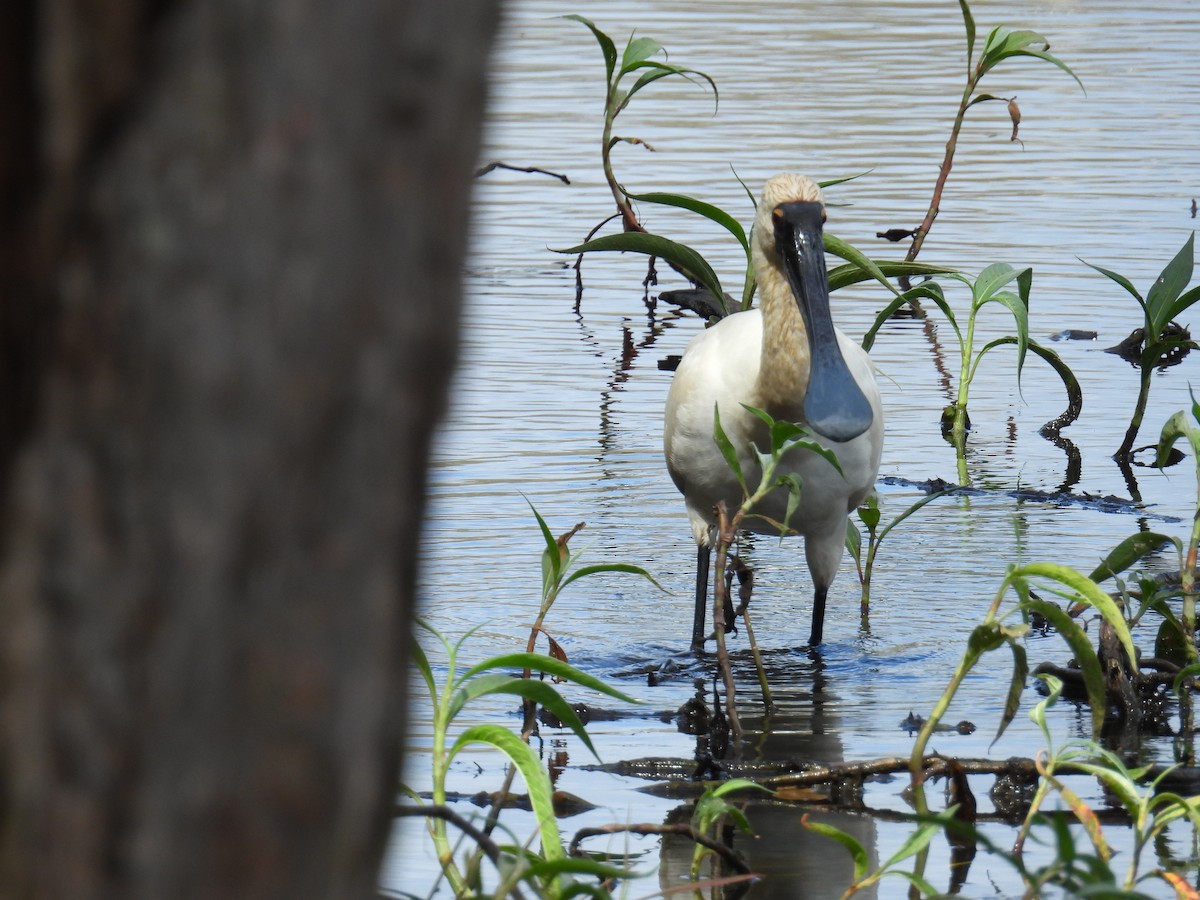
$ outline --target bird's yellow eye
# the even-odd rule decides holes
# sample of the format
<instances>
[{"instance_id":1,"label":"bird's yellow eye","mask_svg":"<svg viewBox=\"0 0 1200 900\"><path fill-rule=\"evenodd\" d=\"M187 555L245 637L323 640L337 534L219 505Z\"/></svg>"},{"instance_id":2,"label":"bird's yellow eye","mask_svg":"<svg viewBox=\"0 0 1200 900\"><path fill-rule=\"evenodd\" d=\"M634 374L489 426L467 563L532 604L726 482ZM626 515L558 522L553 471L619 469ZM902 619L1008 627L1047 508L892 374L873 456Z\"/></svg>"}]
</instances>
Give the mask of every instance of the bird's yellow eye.
<instances>
[{"instance_id":1,"label":"bird's yellow eye","mask_svg":"<svg viewBox=\"0 0 1200 900\"><path fill-rule=\"evenodd\" d=\"M772 212L773 218L777 220L783 220L783 211L779 208L775 208Z\"/></svg>"}]
</instances>

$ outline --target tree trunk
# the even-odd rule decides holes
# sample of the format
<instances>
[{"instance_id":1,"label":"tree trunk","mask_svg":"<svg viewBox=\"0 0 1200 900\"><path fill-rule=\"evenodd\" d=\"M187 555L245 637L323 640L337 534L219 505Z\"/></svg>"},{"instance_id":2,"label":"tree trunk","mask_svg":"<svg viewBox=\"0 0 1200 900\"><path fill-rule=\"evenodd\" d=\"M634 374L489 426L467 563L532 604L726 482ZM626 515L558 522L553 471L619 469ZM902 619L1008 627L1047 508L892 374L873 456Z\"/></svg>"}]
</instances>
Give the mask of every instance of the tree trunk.
<instances>
[{"instance_id":1,"label":"tree trunk","mask_svg":"<svg viewBox=\"0 0 1200 900\"><path fill-rule=\"evenodd\" d=\"M428 443L442 408L455 351L469 175L476 158L487 52L495 24L496 0L285 0L5 0L0 13L0 684L0 896L150 898L349 897L372 895L390 819L403 723L407 647Z\"/></svg>"}]
</instances>

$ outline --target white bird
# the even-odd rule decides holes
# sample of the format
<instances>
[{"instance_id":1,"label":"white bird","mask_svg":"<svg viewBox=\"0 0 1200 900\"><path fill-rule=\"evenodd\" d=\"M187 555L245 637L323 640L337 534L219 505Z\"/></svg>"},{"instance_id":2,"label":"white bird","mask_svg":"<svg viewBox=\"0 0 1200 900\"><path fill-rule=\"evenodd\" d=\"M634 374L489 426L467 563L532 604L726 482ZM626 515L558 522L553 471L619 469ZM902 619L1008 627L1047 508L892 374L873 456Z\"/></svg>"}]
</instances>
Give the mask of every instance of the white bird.
<instances>
[{"instance_id":1,"label":"white bird","mask_svg":"<svg viewBox=\"0 0 1200 900\"><path fill-rule=\"evenodd\" d=\"M746 404L805 427L813 438L836 453L842 472L811 450L793 449L785 455L777 475L795 474L801 478L801 502L789 523L804 539L807 564L815 589L810 645L821 643L827 592L841 562L848 515L873 489L881 458L883 423L879 392L868 353L832 325L822 234L825 211L820 187L808 177L784 173L769 180L763 190L750 240L760 300L758 308L728 316L693 339L679 364L667 398L663 447L672 479L683 494L698 552L692 649L703 647L709 561L716 531L715 505L722 499L731 513L743 503L742 490L713 438L714 405L719 409L721 425L735 448L747 483L753 491L762 475L751 445L771 449L765 424L742 406ZM756 511L781 523L786 517L787 492L777 488ZM780 533L760 518L746 518L742 526L760 533Z\"/></svg>"}]
</instances>

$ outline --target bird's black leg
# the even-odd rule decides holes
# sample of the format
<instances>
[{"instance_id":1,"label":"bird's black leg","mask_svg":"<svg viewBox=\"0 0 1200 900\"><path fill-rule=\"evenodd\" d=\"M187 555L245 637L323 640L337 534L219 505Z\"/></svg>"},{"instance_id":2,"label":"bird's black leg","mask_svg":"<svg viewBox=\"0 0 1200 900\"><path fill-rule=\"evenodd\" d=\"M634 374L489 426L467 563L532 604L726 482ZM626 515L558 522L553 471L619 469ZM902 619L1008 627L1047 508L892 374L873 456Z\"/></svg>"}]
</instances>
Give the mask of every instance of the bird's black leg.
<instances>
[{"instance_id":1,"label":"bird's black leg","mask_svg":"<svg viewBox=\"0 0 1200 900\"><path fill-rule=\"evenodd\" d=\"M708 602L708 588L711 548L707 546L698 545L696 572L695 607L691 648L693 652L700 652L703 648L705 637L706 610Z\"/></svg>"},{"instance_id":2,"label":"bird's black leg","mask_svg":"<svg viewBox=\"0 0 1200 900\"><path fill-rule=\"evenodd\" d=\"M826 607L827 587L816 587L814 595L814 602L812 622L809 645L816 646L822 642L823 636L823 621Z\"/></svg>"}]
</instances>

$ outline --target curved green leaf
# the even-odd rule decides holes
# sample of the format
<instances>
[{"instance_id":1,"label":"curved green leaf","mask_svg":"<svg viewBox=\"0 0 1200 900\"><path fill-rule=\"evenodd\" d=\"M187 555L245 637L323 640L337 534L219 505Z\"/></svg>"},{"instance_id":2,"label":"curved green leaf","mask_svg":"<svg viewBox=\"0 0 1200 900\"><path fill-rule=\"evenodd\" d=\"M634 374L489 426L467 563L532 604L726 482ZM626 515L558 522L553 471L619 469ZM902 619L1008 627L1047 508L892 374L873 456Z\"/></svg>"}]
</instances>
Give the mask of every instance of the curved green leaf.
<instances>
[{"instance_id":1,"label":"curved green leaf","mask_svg":"<svg viewBox=\"0 0 1200 900\"><path fill-rule=\"evenodd\" d=\"M899 295L899 290L888 280L880 266L856 248L829 232L823 234L824 249L828 252L840 257L863 271L883 285L894 295Z\"/></svg>"},{"instance_id":2,"label":"curved green leaf","mask_svg":"<svg viewBox=\"0 0 1200 900\"><path fill-rule=\"evenodd\" d=\"M976 36L976 27L972 13L966 0L959 0L960 8L963 16L967 42L967 60L968 74L970 71L971 67Z\"/></svg>"},{"instance_id":3,"label":"curved green leaf","mask_svg":"<svg viewBox=\"0 0 1200 900\"><path fill-rule=\"evenodd\" d=\"M1074 591L1085 602L1097 610L1114 631L1124 647L1132 667L1136 672L1138 656L1122 611L1115 600L1111 597L1093 581L1070 567L1052 563L1030 563L1016 569L1014 574L1020 577L1046 578L1054 580Z\"/></svg>"},{"instance_id":4,"label":"curved green leaf","mask_svg":"<svg viewBox=\"0 0 1200 900\"><path fill-rule=\"evenodd\" d=\"M484 672L492 670L521 670L528 669L561 678L610 697L629 703L638 703L642 702L565 662L543 654L524 652L518 652L489 658L467 670L460 680L460 684Z\"/></svg>"},{"instance_id":5,"label":"curved green leaf","mask_svg":"<svg viewBox=\"0 0 1200 900\"><path fill-rule=\"evenodd\" d=\"M571 573L563 582L561 587L564 588L577 579L597 574L610 573L620 573L640 575L666 593L670 593L643 568L635 565L622 563L605 563L580 567Z\"/></svg>"},{"instance_id":6,"label":"curved green leaf","mask_svg":"<svg viewBox=\"0 0 1200 900\"><path fill-rule=\"evenodd\" d=\"M736 448L732 444L721 424L720 420L718 404L714 402L714 425L713 430L714 440L731 471L735 476L744 494L749 493Z\"/></svg>"},{"instance_id":7,"label":"curved green leaf","mask_svg":"<svg viewBox=\"0 0 1200 900\"><path fill-rule=\"evenodd\" d=\"M853 861L854 869L853 882L856 884L864 879L870 870L870 858L865 848L853 836L827 823L812 821L807 814L802 817L801 823L805 829L832 839L843 845L850 853Z\"/></svg>"},{"instance_id":8,"label":"curved green leaf","mask_svg":"<svg viewBox=\"0 0 1200 900\"><path fill-rule=\"evenodd\" d=\"M712 204L684 195L660 192L654 192L642 194L631 194L626 191L626 196L634 200L681 208L697 213L720 225L737 239L745 251L749 254L749 243L743 226L729 214Z\"/></svg>"},{"instance_id":9,"label":"curved green leaf","mask_svg":"<svg viewBox=\"0 0 1200 900\"><path fill-rule=\"evenodd\" d=\"M1066 642L1074 654L1082 675L1091 710L1093 736L1098 737L1102 728L1106 709L1106 700L1103 672L1095 652L1086 634L1075 620L1055 604L1031 597L1021 599L1020 606L1029 611L1038 613L1046 619Z\"/></svg>"},{"instance_id":10,"label":"curved green leaf","mask_svg":"<svg viewBox=\"0 0 1200 900\"><path fill-rule=\"evenodd\" d=\"M1184 437L1195 448L1200 442L1200 434L1189 419L1185 411L1181 410L1173 414L1163 426L1157 446L1155 465L1160 468L1166 465L1170 457L1171 449L1179 438Z\"/></svg>"},{"instance_id":11,"label":"curved green leaf","mask_svg":"<svg viewBox=\"0 0 1200 900\"><path fill-rule=\"evenodd\" d=\"M1056 432L1077 419L1082 409L1083 397L1081 386L1072 371L1055 351L1030 339L1027 343L1027 349L1044 360L1059 376L1063 383L1068 396L1068 410L1043 428ZM1016 344L1018 339L1010 335L990 341L980 352L971 373L974 378L974 367L978 366L979 358L990 349L1003 344Z\"/></svg>"},{"instance_id":12,"label":"curved green leaf","mask_svg":"<svg viewBox=\"0 0 1200 900\"><path fill-rule=\"evenodd\" d=\"M569 254L606 251L631 252L662 258L678 268L686 277L708 289L725 307L724 292L715 273L707 262L698 252L687 246L656 235L642 232L624 232L587 241L583 244L554 252Z\"/></svg>"},{"instance_id":13,"label":"curved green leaf","mask_svg":"<svg viewBox=\"0 0 1200 900\"><path fill-rule=\"evenodd\" d=\"M1009 639L1008 643L1013 655L1013 669L1008 692L998 728L992 744L999 740L1015 716L1020 704L1020 699L1025 687L1029 669L1026 650L1017 640Z\"/></svg>"},{"instance_id":14,"label":"curved green leaf","mask_svg":"<svg viewBox=\"0 0 1200 900\"><path fill-rule=\"evenodd\" d=\"M605 59L607 74L606 82L611 89L617 56L615 43L590 20L578 14L568 14L561 17L581 23L590 29L600 46Z\"/></svg>"},{"instance_id":15,"label":"curved green leaf","mask_svg":"<svg viewBox=\"0 0 1200 900\"><path fill-rule=\"evenodd\" d=\"M932 276L953 274L957 271L947 267L917 262L892 261L888 260L873 260L876 267L887 279L906 276L923 278ZM853 263L845 263L828 270L828 280L831 293L847 286L876 278L874 274Z\"/></svg>"},{"instance_id":16,"label":"curved green leaf","mask_svg":"<svg viewBox=\"0 0 1200 900\"><path fill-rule=\"evenodd\" d=\"M1164 544L1173 542L1171 537L1152 532L1138 532L1125 539L1109 552L1095 569L1087 576L1093 581L1099 583L1119 574L1157 550Z\"/></svg>"},{"instance_id":17,"label":"curved green leaf","mask_svg":"<svg viewBox=\"0 0 1200 900\"><path fill-rule=\"evenodd\" d=\"M531 806L539 826L542 856L548 860L565 859L552 801L553 789L547 772L532 749L511 732L499 725L483 724L470 727L462 733L448 752L448 759L452 759L465 747L474 743L483 743L494 747L504 753L517 768L525 782Z\"/></svg>"},{"instance_id":18,"label":"curved green leaf","mask_svg":"<svg viewBox=\"0 0 1200 900\"><path fill-rule=\"evenodd\" d=\"M599 756L574 708L548 683L542 680L491 673L483 673L469 680L453 697L447 720L453 720L458 713L468 702L481 696L504 693L520 697L544 707L553 714L567 727L574 732L599 762Z\"/></svg>"},{"instance_id":19,"label":"curved green leaf","mask_svg":"<svg viewBox=\"0 0 1200 900\"><path fill-rule=\"evenodd\" d=\"M694 84L700 84L693 75L707 83L714 93L714 113L719 103L719 93L714 80L704 72L693 69L650 60L645 60L635 63L620 72L618 79L628 73L637 69L649 69L653 71L644 74L637 80L620 105L622 109L628 105L630 98L648 84L671 75L677 75Z\"/></svg>"}]
</instances>

